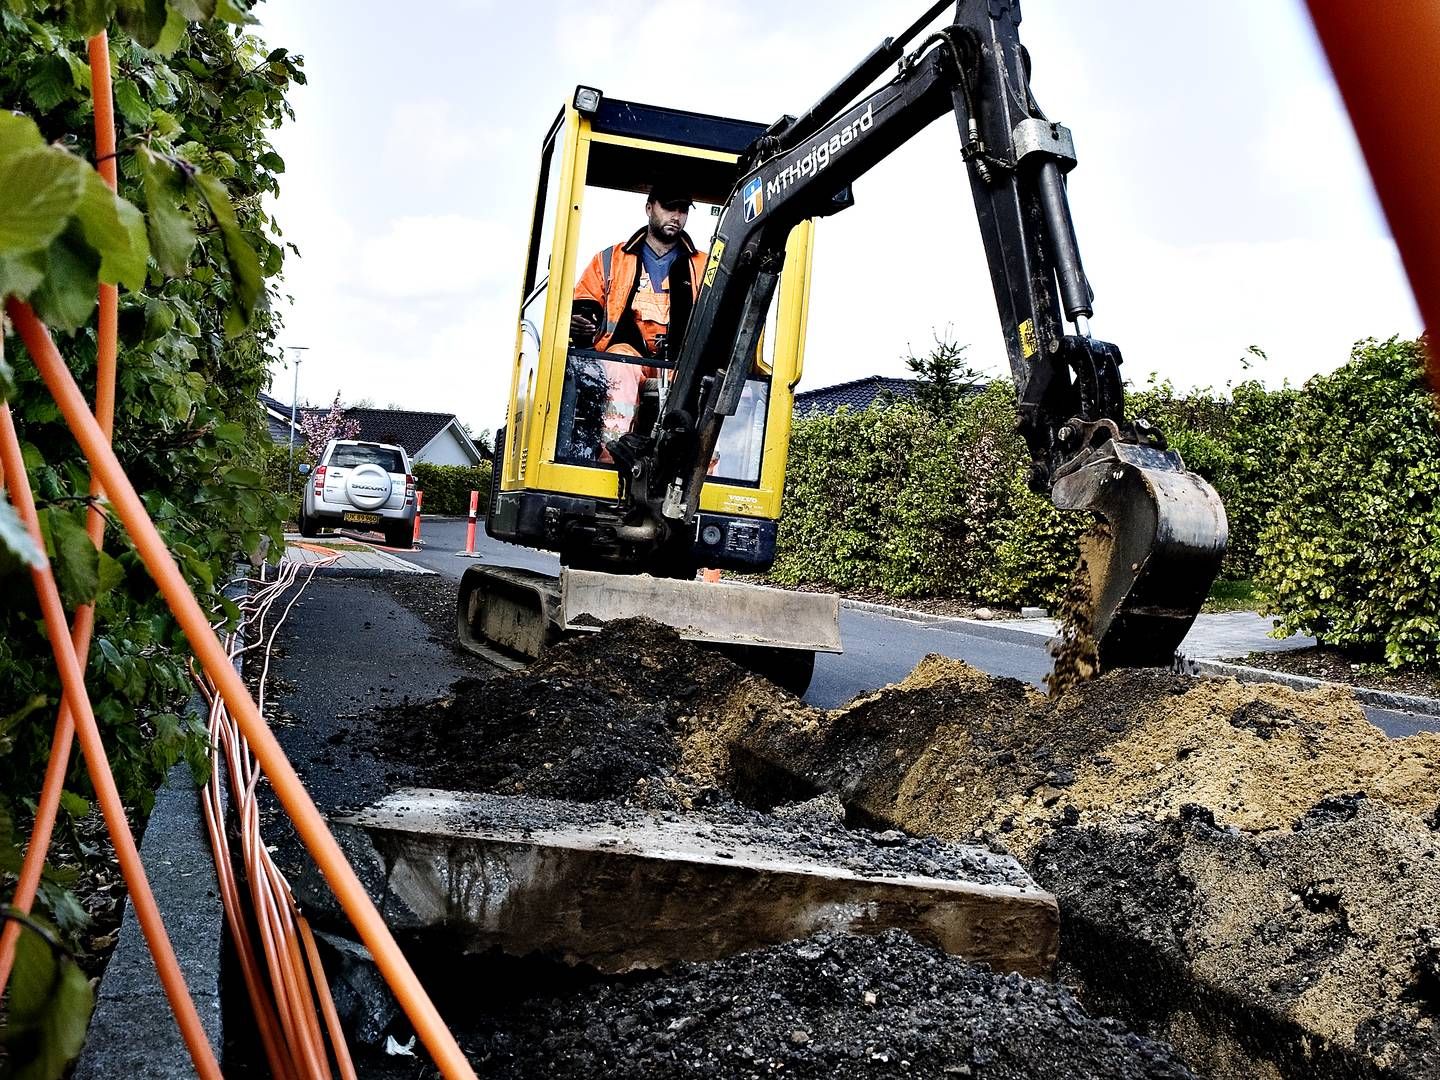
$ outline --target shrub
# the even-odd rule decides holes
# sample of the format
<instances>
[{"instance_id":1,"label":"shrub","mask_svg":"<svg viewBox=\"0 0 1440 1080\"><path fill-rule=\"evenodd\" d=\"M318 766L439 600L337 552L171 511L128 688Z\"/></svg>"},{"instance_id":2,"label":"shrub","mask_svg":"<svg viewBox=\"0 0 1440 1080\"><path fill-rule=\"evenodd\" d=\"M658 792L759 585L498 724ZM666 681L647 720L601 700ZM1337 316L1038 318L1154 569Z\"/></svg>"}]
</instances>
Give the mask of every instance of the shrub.
<instances>
[{"instance_id":1,"label":"shrub","mask_svg":"<svg viewBox=\"0 0 1440 1080\"><path fill-rule=\"evenodd\" d=\"M483 462L476 467L439 465L416 461L413 466L418 488L424 492L422 511L426 513L446 515L464 515L469 513L470 491L475 490L481 492L480 511L482 515L487 502L490 483L490 462Z\"/></svg>"},{"instance_id":2,"label":"shrub","mask_svg":"<svg viewBox=\"0 0 1440 1080\"><path fill-rule=\"evenodd\" d=\"M1288 463L1286 437L1298 392L1289 386L1272 392L1256 381L1248 381L1232 387L1228 398L1200 389L1178 396L1170 382L1152 383L1143 390L1131 393L1126 404L1129 416L1148 418L1164 432L1171 447L1180 453L1187 467L1211 482L1222 500L1229 522L1230 538L1220 576L1230 579L1253 578L1259 564L1257 549L1260 527L1274 506L1283 498Z\"/></svg>"},{"instance_id":3,"label":"shrub","mask_svg":"<svg viewBox=\"0 0 1440 1080\"><path fill-rule=\"evenodd\" d=\"M1440 663L1440 416L1425 380L1423 343L1393 339L1381 343L1370 339L1357 345L1348 363L1329 376L1313 378L1297 398L1282 457L1291 464L1286 502L1269 513L1260 535L1260 584L1270 597L1284 632L1307 632L1328 644L1383 659L1391 665Z\"/></svg>"},{"instance_id":4,"label":"shrub","mask_svg":"<svg viewBox=\"0 0 1440 1080\"><path fill-rule=\"evenodd\" d=\"M938 416L910 401L801 419L794 427L774 578L782 584L813 583L843 589L877 589L896 596L946 596L1007 605L1056 600L1075 559L1074 541L1087 523L1077 515L1063 515L1024 486L1028 456L1014 429L1014 390L1007 382L966 397Z\"/></svg>"}]
</instances>

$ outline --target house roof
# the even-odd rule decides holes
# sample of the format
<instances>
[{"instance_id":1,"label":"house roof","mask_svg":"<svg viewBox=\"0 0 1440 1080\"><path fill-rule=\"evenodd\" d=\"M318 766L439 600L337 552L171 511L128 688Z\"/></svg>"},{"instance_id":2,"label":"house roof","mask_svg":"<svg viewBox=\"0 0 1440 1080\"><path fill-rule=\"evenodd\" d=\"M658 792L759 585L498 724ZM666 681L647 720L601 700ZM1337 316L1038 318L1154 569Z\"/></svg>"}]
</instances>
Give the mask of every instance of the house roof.
<instances>
[{"instance_id":1,"label":"house roof","mask_svg":"<svg viewBox=\"0 0 1440 1080\"><path fill-rule=\"evenodd\" d=\"M361 440L401 445L413 458L451 423L455 421L455 414L370 408L346 408L345 419L357 422L359 431L351 437ZM324 415L328 409L307 409L305 413Z\"/></svg>"},{"instance_id":2,"label":"house roof","mask_svg":"<svg viewBox=\"0 0 1440 1080\"><path fill-rule=\"evenodd\" d=\"M795 395L794 413L799 416L821 413L833 413L843 405L858 410L867 408L883 395L904 400L914 395L914 380L893 377L871 376L835 385L802 392Z\"/></svg>"},{"instance_id":3,"label":"house roof","mask_svg":"<svg viewBox=\"0 0 1440 1080\"><path fill-rule=\"evenodd\" d=\"M420 457L425 448L453 424L455 437L470 450L476 463L484 457L466 434L454 414L437 412L353 407L344 409L344 416L358 423L358 430L351 438L402 446L412 458ZM271 436L277 441L288 441L290 406L262 392L258 398L269 416ZM329 412L329 407L302 407L298 409L298 416L323 416Z\"/></svg>"}]
</instances>

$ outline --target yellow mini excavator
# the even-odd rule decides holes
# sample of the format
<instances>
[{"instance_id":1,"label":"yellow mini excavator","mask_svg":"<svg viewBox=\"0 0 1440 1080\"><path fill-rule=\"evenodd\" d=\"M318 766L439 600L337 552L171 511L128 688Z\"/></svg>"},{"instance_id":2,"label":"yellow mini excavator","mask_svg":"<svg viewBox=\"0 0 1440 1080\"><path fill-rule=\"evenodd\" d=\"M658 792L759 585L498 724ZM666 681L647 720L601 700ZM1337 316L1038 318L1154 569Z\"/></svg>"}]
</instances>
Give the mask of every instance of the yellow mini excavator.
<instances>
[{"instance_id":1,"label":"yellow mini excavator","mask_svg":"<svg viewBox=\"0 0 1440 1080\"><path fill-rule=\"evenodd\" d=\"M1102 666L1168 664L1204 600L1224 553L1228 527L1219 498L1146 421L1126 417L1118 347L1090 336L1093 295L1083 269L1066 194L1066 173L1077 164L1069 129L1045 117L1030 90L1030 56L1018 40L1019 0L959 0L952 19L920 37L954 0L944 0L897 37L886 40L804 114L763 125L613 99L581 86L545 136L521 301L507 424L497 438L486 530L493 538L560 553L559 577L517 568L474 566L462 578L458 611L459 637L471 649L535 656L560 635L641 613L674 626L683 636L742 651L746 660L798 693L808 684L816 651L840 651L835 598L695 580L700 566L760 573L773 563L795 387L801 373L814 220L849 208L852 182L933 121L953 111L1018 395L1018 429L1031 452L1030 483L1062 509L1091 512L1102 520L1087 552L1096 639ZM715 218L699 296L653 357L597 351L570 335L578 261L632 231L644 193L659 178L686 191ZM612 402L620 386L634 387L633 422L617 433ZM894 78L868 90L894 64Z\"/></svg>"}]
</instances>

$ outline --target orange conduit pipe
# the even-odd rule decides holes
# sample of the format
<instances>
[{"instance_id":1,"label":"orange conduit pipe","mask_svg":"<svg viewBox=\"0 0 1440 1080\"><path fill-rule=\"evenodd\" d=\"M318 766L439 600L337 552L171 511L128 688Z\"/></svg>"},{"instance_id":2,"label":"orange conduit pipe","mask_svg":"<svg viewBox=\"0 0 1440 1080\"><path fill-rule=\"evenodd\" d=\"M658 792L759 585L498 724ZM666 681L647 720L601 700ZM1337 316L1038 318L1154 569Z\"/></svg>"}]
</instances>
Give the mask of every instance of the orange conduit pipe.
<instances>
[{"instance_id":1,"label":"orange conduit pipe","mask_svg":"<svg viewBox=\"0 0 1440 1080\"><path fill-rule=\"evenodd\" d=\"M53 835L73 742L74 726L68 703L62 698L33 826L11 905L25 914L31 911ZM116 142L107 34L102 31L87 41L91 69L96 161L99 173L113 191L117 189ZM107 440L112 439L118 343L118 288L113 285L99 285L95 416ZM74 613L71 631L72 643L83 673L87 663L94 622L94 605L81 605ZM0 932L0 996L4 993L12 967L20 925L11 919ZM104 493L93 474L89 486L91 505L87 520L87 532L97 549L102 547L105 518L97 503Z\"/></svg>"},{"instance_id":2,"label":"orange conduit pipe","mask_svg":"<svg viewBox=\"0 0 1440 1080\"><path fill-rule=\"evenodd\" d=\"M309 852L376 963L439 1070L447 1079L475 1077L472 1069L410 967L248 693L92 415L43 324L26 303L11 298L6 308L49 390L91 466L100 477L110 501L206 672L212 679Z\"/></svg>"},{"instance_id":3,"label":"orange conduit pipe","mask_svg":"<svg viewBox=\"0 0 1440 1080\"><path fill-rule=\"evenodd\" d=\"M201 693L210 701L210 741L217 767L203 793L228 924L237 938L237 949L273 1076L329 1078L324 1036L314 1013L317 1001L342 1080L357 1080L314 939L282 874L274 864L260 833L256 786L260 776L251 752L210 682L193 670L192 675ZM232 658L259 647L266 658L258 681L257 704L263 708L264 692L275 634L314 576L314 567L283 611L267 639L264 622L271 609L299 577L299 566L288 562L280 567L276 581L251 592L241 603L242 630L252 643L241 648L233 636L224 641ZM256 903L249 914L241 904L227 835L215 826L224 814L218 782L220 761L226 764L240 829L246 882ZM266 967L272 994L267 994L262 984L250 934L251 916L266 945ZM328 552L328 563L338 559L338 553Z\"/></svg>"},{"instance_id":4,"label":"orange conduit pipe","mask_svg":"<svg viewBox=\"0 0 1440 1080\"><path fill-rule=\"evenodd\" d=\"M49 561L31 572L65 695L75 720L82 751L120 865L132 904L152 954L158 974L198 1074L208 1080L220 1080L221 1073L176 960L144 872L84 686L84 678L70 639L64 634L65 616ZM0 452L16 508L34 541L43 546L36 510L8 403L0 403ZM76 389L74 394L99 443L109 452L109 446Z\"/></svg>"},{"instance_id":5,"label":"orange conduit pipe","mask_svg":"<svg viewBox=\"0 0 1440 1080\"><path fill-rule=\"evenodd\" d=\"M1310 14L1353 124L1431 340L1427 358L1431 385L1440 393L1440 323L1440 214L1436 211L1435 179L1440 173L1440 146L1431 133L1440 121L1440 5L1434 0L1387 0L1382 4L1364 4L1349 0L1307 0Z\"/></svg>"}]
</instances>

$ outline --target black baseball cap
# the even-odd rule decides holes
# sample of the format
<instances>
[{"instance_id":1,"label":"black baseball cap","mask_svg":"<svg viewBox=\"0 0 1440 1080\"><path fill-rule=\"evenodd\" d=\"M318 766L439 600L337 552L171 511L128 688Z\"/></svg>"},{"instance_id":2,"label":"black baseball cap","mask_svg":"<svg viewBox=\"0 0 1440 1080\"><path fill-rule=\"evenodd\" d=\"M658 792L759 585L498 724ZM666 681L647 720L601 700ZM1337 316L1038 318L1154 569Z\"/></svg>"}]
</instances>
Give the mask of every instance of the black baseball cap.
<instances>
[{"instance_id":1,"label":"black baseball cap","mask_svg":"<svg viewBox=\"0 0 1440 1080\"><path fill-rule=\"evenodd\" d=\"M690 192L683 187L672 182L662 181L656 183L650 190L647 201L659 204L667 209L675 209L680 206L687 208L693 207L694 203Z\"/></svg>"}]
</instances>

